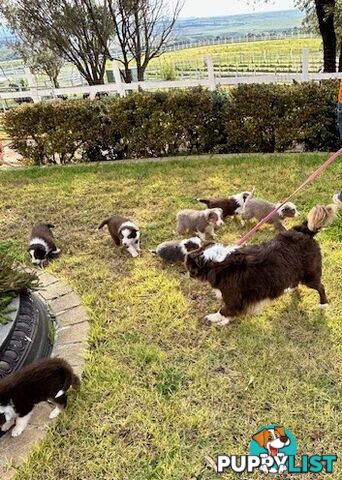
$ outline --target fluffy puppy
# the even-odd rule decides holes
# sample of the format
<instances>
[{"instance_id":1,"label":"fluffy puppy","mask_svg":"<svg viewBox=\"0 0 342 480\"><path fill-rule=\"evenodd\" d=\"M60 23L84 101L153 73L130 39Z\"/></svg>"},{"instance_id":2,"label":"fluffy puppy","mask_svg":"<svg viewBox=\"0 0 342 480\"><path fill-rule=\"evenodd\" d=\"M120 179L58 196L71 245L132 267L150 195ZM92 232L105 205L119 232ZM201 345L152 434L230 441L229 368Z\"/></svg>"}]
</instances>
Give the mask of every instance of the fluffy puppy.
<instances>
[{"instance_id":1,"label":"fluffy puppy","mask_svg":"<svg viewBox=\"0 0 342 480\"><path fill-rule=\"evenodd\" d=\"M114 242L117 246L121 246L125 247L132 257L138 257L141 250L140 247L140 239L141 235L139 229L132 221L127 218L116 215L111 217L104 220L98 227L99 230L103 228L106 225L111 236Z\"/></svg>"},{"instance_id":2,"label":"fluffy puppy","mask_svg":"<svg viewBox=\"0 0 342 480\"><path fill-rule=\"evenodd\" d=\"M259 222L274 210L279 204L274 204L267 201L255 198L253 195L247 196L247 198L243 208L242 215L242 220L241 222L243 226L246 220L250 220L256 218ZM286 230L281 221L286 218L292 218L297 216L298 212L296 207L292 202L288 202L279 210L274 215L267 223L273 224L276 230L281 231Z\"/></svg>"},{"instance_id":3,"label":"fluffy puppy","mask_svg":"<svg viewBox=\"0 0 342 480\"><path fill-rule=\"evenodd\" d=\"M45 223L40 223L34 225L32 229L28 248L27 249L31 257L32 264L37 265L44 265L50 257L60 254L60 250L56 246L54 237L51 229L55 228L53 224Z\"/></svg>"},{"instance_id":4,"label":"fluffy puppy","mask_svg":"<svg viewBox=\"0 0 342 480\"><path fill-rule=\"evenodd\" d=\"M244 205L246 200L251 194L251 192L243 192L227 198L200 199L197 199L199 202L205 204L209 209L218 208L222 209L224 219L230 216L234 216L242 213Z\"/></svg>"},{"instance_id":5,"label":"fluffy puppy","mask_svg":"<svg viewBox=\"0 0 342 480\"><path fill-rule=\"evenodd\" d=\"M67 392L70 387L78 388L80 384L80 380L73 372L69 364L65 361L59 358L48 358L29 365L14 373L0 380L0 414L5 415L5 423L2 424L1 429L4 433L14 425L11 436L15 437L20 436L27 426L31 416L34 406L39 403L45 401L50 401L54 403L55 408L50 415L50 419L57 417L67 405Z\"/></svg>"},{"instance_id":6,"label":"fluffy puppy","mask_svg":"<svg viewBox=\"0 0 342 480\"><path fill-rule=\"evenodd\" d=\"M163 262L168 263L175 263L184 262L186 255L191 252L200 248L202 245L201 239L197 237L192 237L192 238L180 241L168 241L163 243L159 245L153 253L157 254L161 258Z\"/></svg>"},{"instance_id":7,"label":"fluffy puppy","mask_svg":"<svg viewBox=\"0 0 342 480\"><path fill-rule=\"evenodd\" d=\"M224 224L223 217L223 211L219 208L215 208L213 209L208 209L201 211L188 209L181 211L177 214L177 232L179 235L194 234L198 236L203 240L205 240L207 234L215 238L215 230Z\"/></svg>"},{"instance_id":8,"label":"fluffy puppy","mask_svg":"<svg viewBox=\"0 0 342 480\"><path fill-rule=\"evenodd\" d=\"M206 316L207 321L220 325L228 324L235 317L260 310L263 305L280 296L288 289L296 287L301 283L318 292L320 299L320 307L325 308L328 302L324 287L321 281L322 269L322 258L320 248L314 237L322 227L329 224L335 217L335 212L328 207L317 206L309 214L306 222L287 231L279 233L270 241L255 245L241 247L216 245L207 248L202 248L186 256L185 264L191 277L204 281L208 281L213 288L220 291L224 304L218 313Z\"/></svg>"}]
</instances>

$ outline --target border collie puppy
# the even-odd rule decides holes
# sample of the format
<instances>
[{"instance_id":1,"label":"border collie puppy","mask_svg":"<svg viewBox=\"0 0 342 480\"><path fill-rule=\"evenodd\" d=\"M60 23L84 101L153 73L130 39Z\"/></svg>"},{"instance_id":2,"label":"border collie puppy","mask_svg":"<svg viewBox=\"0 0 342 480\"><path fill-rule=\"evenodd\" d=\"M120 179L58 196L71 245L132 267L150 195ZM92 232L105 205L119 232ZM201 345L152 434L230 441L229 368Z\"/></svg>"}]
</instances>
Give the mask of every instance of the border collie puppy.
<instances>
[{"instance_id":1,"label":"border collie puppy","mask_svg":"<svg viewBox=\"0 0 342 480\"><path fill-rule=\"evenodd\" d=\"M274 210L279 204L277 205L261 199L257 199L251 195L247 197L247 198L243 208L241 225L245 225L245 220L250 220L256 218L259 222ZM271 219L269 219L267 223L273 224L276 230L281 231L286 230L281 221L286 218L293 218L299 215L296 207L292 202L287 202L282 208L275 213Z\"/></svg>"},{"instance_id":2,"label":"border collie puppy","mask_svg":"<svg viewBox=\"0 0 342 480\"><path fill-rule=\"evenodd\" d=\"M61 250L56 247L54 236L51 229L55 228L53 224L45 223L40 223L34 225L32 229L28 249L27 249L30 254L31 258L32 264L39 265L44 265L48 260L51 256L55 256L59 254Z\"/></svg>"},{"instance_id":3,"label":"border collie puppy","mask_svg":"<svg viewBox=\"0 0 342 480\"><path fill-rule=\"evenodd\" d=\"M229 216L234 216L238 214L241 214L246 200L251 194L251 192L243 192L227 198L200 199L197 199L199 202L204 204L210 209L217 208L221 208L223 212L223 217L224 219Z\"/></svg>"},{"instance_id":4,"label":"border collie puppy","mask_svg":"<svg viewBox=\"0 0 342 480\"><path fill-rule=\"evenodd\" d=\"M127 218L116 215L111 217L104 220L98 227L99 230L103 228L106 225L111 236L114 242L117 246L124 246L130 254L134 258L139 256L140 248L140 239L141 235L138 227L131 221Z\"/></svg>"},{"instance_id":5,"label":"border collie puppy","mask_svg":"<svg viewBox=\"0 0 342 480\"><path fill-rule=\"evenodd\" d=\"M161 258L163 262L168 263L175 263L184 262L186 255L191 252L200 248L202 245L201 239L197 237L192 237L192 238L180 241L168 241L161 244L151 253L157 254Z\"/></svg>"},{"instance_id":6,"label":"border collie puppy","mask_svg":"<svg viewBox=\"0 0 342 480\"><path fill-rule=\"evenodd\" d=\"M287 231L279 233L270 241L255 245L241 247L216 245L201 249L187 255L185 263L191 277L210 282L211 287L221 292L224 305L218 313L206 316L206 320L217 325L223 325L227 324L236 317L249 313L258 311L262 305L280 296L288 289L297 287L301 283L312 289L317 290L320 298L320 307L325 308L328 302L324 287L321 282L322 268L322 258L320 248L314 237L322 227L329 224L335 217L337 211L329 206L325 207L317 206L309 214L306 222Z\"/></svg>"},{"instance_id":7,"label":"border collie puppy","mask_svg":"<svg viewBox=\"0 0 342 480\"><path fill-rule=\"evenodd\" d=\"M79 378L74 374L70 365L62 359L58 358L47 358L26 366L20 370L0 380L0 414L4 414L6 422L2 424L1 429L4 433L14 425L11 436L15 437L20 436L27 426L31 416L34 406L39 403L45 401L52 401L56 408L51 412L49 419L55 418L63 411L67 404L67 392L70 387L78 388L80 384Z\"/></svg>"},{"instance_id":8,"label":"border collie puppy","mask_svg":"<svg viewBox=\"0 0 342 480\"><path fill-rule=\"evenodd\" d=\"M201 210L203 211L188 209L178 212L177 217L177 232L179 235L194 234L198 236L203 240L205 240L207 234L215 238L215 230L224 224L223 217L223 211L219 208L215 208L212 209Z\"/></svg>"}]
</instances>

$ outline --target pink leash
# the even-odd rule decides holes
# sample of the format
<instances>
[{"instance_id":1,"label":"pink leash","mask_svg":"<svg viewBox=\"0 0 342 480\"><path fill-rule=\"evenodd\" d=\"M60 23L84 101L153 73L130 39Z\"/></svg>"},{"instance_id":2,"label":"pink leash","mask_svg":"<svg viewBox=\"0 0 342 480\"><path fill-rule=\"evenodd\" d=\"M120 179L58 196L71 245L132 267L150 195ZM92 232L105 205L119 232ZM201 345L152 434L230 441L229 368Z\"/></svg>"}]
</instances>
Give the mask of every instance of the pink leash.
<instances>
[{"instance_id":1,"label":"pink leash","mask_svg":"<svg viewBox=\"0 0 342 480\"><path fill-rule=\"evenodd\" d=\"M234 243L237 245L242 245L254 236L255 233L259 230L261 226L268 222L275 214L277 212L302 189L317 177L342 154L342 148L332 155L319 167L300 185L297 189L276 208L271 212L241 238Z\"/></svg>"}]
</instances>

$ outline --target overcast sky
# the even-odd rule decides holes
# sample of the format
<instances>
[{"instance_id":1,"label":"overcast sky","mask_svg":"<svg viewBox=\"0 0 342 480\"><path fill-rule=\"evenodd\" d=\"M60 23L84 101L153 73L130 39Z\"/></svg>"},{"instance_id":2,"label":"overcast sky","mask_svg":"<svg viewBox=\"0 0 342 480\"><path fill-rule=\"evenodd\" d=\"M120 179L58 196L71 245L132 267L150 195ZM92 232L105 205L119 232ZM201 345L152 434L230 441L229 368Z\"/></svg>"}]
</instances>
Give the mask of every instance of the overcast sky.
<instances>
[{"instance_id":1,"label":"overcast sky","mask_svg":"<svg viewBox=\"0 0 342 480\"><path fill-rule=\"evenodd\" d=\"M267 4L260 1L257 7L253 7L248 0L185 0L185 4L180 17L194 17L192 16L200 17L215 16L232 15L246 13L252 13L256 11L271 11L284 10L294 8L293 0L275 0Z\"/></svg>"}]
</instances>

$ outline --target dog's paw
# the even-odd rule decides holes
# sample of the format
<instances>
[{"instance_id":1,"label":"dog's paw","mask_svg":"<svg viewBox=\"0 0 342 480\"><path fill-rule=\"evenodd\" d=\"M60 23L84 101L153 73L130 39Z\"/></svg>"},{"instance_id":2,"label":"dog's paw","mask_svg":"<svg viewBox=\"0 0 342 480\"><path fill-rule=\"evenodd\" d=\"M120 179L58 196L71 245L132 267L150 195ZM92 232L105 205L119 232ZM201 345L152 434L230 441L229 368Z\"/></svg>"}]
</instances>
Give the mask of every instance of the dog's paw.
<instances>
[{"instance_id":1,"label":"dog's paw","mask_svg":"<svg viewBox=\"0 0 342 480\"><path fill-rule=\"evenodd\" d=\"M230 323L230 319L226 317L225 317L219 312L216 313L207 315L204 320L206 324L212 324L220 326L226 325Z\"/></svg>"},{"instance_id":2,"label":"dog's paw","mask_svg":"<svg viewBox=\"0 0 342 480\"><path fill-rule=\"evenodd\" d=\"M11 436L15 438L15 437L19 437L23 432L25 430L20 427L16 426L15 426L12 431Z\"/></svg>"},{"instance_id":3,"label":"dog's paw","mask_svg":"<svg viewBox=\"0 0 342 480\"><path fill-rule=\"evenodd\" d=\"M325 304L320 304L319 307L321 310L326 310L329 306L329 304L327 303Z\"/></svg>"},{"instance_id":4,"label":"dog's paw","mask_svg":"<svg viewBox=\"0 0 342 480\"><path fill-rule=\"evenodd\" d=\"M15 420L10 420L6 422L1 426L1 430L2 432L6 432L15 424Z\"/></svg>"}]
</instances>

